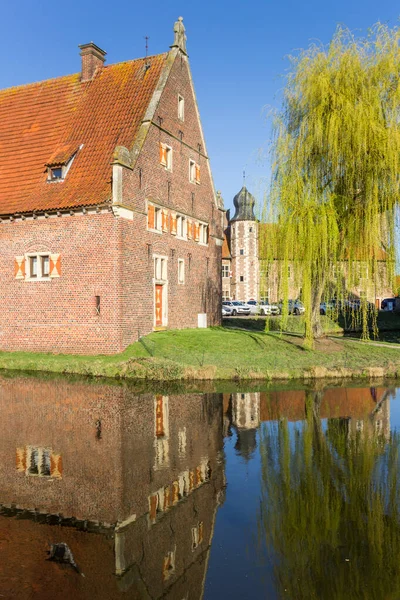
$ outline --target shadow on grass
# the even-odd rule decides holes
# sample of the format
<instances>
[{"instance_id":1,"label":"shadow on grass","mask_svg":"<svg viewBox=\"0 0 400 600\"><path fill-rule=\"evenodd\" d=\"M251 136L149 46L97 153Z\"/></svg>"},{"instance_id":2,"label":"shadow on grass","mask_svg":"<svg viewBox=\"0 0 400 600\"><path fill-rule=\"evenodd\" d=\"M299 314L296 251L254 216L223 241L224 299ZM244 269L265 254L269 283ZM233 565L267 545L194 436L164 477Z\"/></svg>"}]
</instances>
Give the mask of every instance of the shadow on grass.
<instances>
[{"instance_id":1,"label":"shadow on grass","mask_svg":"<svg viewBox=\"0 0 400 600\"><path fill-rule=\"evenodd\" d=\"M389 343L400 344L400 314L393 312L379 311L377 319L378 333L374 335L372 319L369 319L368 325L370 338L373 340ZM344 330L344 336L347 337L360 338L362 334L361 315L351 315L351 313L340 313L338 316L338 323Z\"/></svg>"},{"instance_id":2,"label":"shadow on grass","mask_svg":"<svg viewBox=\"0 0 400 600\"><path fill-rule=\"evenodd\" d=\"M265 319L258 319L244 318L242 319L224 319L223 328L227 331L235 331L235 333L243 334L250 338L259 346L263 349L267 349L267 344L260 338L255 336L254 333L262 333L270 339L278 339L299 350L307 353L307 349L297 343L293 342L282 335L279 335L277 331L272 332L270 331L265 331ZM292 335L298 339L301 335L294 333Z\"/></svg>"}]
</instances>

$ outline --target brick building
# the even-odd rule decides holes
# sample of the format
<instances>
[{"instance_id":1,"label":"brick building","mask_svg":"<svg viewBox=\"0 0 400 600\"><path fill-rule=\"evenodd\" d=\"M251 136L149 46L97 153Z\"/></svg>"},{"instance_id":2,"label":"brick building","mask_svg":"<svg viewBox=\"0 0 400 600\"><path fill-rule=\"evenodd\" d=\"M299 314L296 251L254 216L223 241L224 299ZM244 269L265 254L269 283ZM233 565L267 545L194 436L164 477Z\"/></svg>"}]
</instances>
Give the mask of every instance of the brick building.
<instances>
[{"instance_id":1,"label":"brick building","mask_svg":"<svg viewBox=\"0 0 400 600\"><path fill-rule=\"evenodd\" d=\"M187 56L185 31L181 18L175 23L173 44L167 53L112 65L104 65L106 53L93 43L81 45L81 73L0 91L0 271L2 275L0 329L0 349L85 353L113 353L121 351L140 336L158 328L196 327L220 323L221 282L220 271L224 212L222 202L215 193Z\"/></svg>"},{"instance_id":2,"label":"brick building","mask_svg":"<svg viewBox=\"0 0 400 600\"><path fill-rule=\"evenodd\" d=\"M274 223L260 223L254 214L255 199L244 185L234 199L235 213L231 219L228 210L226 216L224 240L222 250L222 296L224 300L239 300L244 301L266 299L272 302L277 302L283 297L282 284L283 279L282 275L283 261L277 258L272 261L268 261L261 256L262 241L274 234ZM375 304L379 309L383 298L393 296L388 280L385 250L381 250L377 271L372 277L368 275L367 269L359 265L360 276L358 282L347 291L350 297L358 298L365 294L368 301ZM301 274L295 264L289 264L287 276L289 298L295 299L301 297ZM330 276L332 282L340 275L346 283L346 265L340 265L340 274L337 267L333 266Z\"/></svg>"}]
</instances>

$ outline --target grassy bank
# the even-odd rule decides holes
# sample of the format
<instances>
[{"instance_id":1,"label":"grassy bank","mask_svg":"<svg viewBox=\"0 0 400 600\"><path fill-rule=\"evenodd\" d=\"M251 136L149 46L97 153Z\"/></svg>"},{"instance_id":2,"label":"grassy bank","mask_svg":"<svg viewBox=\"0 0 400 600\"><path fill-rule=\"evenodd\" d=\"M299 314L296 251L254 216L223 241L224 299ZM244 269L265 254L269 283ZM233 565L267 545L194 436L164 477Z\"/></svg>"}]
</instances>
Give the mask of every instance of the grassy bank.
<instances>
[{"instance_id":1,"label":"grassy bank","mask_svg":"<svg viewBox=\"0 0 400 600\"><path fill-rule=\"evenodd\" d=\"M287 379L340 378L400 377L400 346L383 347L339 337L323 339L317 343L314 351L304 350L301 337L262 331L261 320L233 320L225 326L201 330L180 330L153 333L132 345L123 353L111 356L84 356L18 352L12 353L0 352L0 369L47 372L144 380L165 381L223 379L264 379L283 380Z\"/></svg>"}]
</instances>

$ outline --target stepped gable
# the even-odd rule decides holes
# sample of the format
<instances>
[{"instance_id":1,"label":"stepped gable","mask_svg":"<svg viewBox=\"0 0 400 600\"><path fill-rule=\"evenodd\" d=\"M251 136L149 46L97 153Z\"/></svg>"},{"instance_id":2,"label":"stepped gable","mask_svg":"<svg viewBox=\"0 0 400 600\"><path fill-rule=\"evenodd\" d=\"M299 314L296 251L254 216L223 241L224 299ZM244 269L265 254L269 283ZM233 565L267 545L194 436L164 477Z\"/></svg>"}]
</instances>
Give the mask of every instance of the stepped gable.
<instances>
[{"instance_id":1,"label":"stepped gable","mask_svg":"<svg viewBox=\"0 0 400 600\"><path fill-rule=\"evenodd\" d=\"M111 198L111 164L116 146L123 146L132 149L135 138L160 78L167 53L149 57L95 68L91 79L84 79L80 73L0 91L0 215L28 212L61 209L100 204ZM48 182L48 167L57 164L65 164L72 159L71 166L64 181Z\"/></svg>"},{"instance_id":2,"label":"stepped gable","mask_svg":"<svg viewBox=\"0 0 400 600\"><path fill-rule=\"evenodd\" d=\"M239 193L234 197L235 214L231 221L238 221L242 220L249 221L257 221L254 213L255 199L253 195L249 192L245 186L243 186Z\"/></svg>"}]
</instances>

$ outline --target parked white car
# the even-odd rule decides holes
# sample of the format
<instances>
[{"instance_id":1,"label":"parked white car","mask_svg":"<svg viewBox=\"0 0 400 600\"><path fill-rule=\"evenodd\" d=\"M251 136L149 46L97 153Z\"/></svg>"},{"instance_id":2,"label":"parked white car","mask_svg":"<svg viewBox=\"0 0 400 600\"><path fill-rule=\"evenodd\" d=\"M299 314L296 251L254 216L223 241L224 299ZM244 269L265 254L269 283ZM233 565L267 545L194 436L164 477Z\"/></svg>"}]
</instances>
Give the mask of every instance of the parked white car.
<instances>
[{"instance_id":1,"label":"parked white car","mask_svg":"<svg viewBox=\"0 0 400 600\"><path fill-rule=\"evenodd\" d=\"M232 307L228 306L222 305L222 316L231 316L233 311Z\"/></svg>"},{"instance_id":2,"label":"parked white car","mask_svg":"<svg viewBox=\"0 0 400 600\"><path fill-rule=\"evenodd\" d=\"M223 301L223 306L227 306L232 308L232 312L231 314L232 316L241 315L249 315L250 313L250 307L247 305L239 301Z\"/></svg>"},{"instance_id":3,"label":"parked white car","mask_svg":"<svg viewBox=\"0 0 400 600\"><path fill-rule=\"evenodd\" d=\"M258 302L254 300L250 300L246 303L250 308L250 314L254 315L255 314L261 314L260 306L259 302Z\"/></svg>"}]
</instances>

